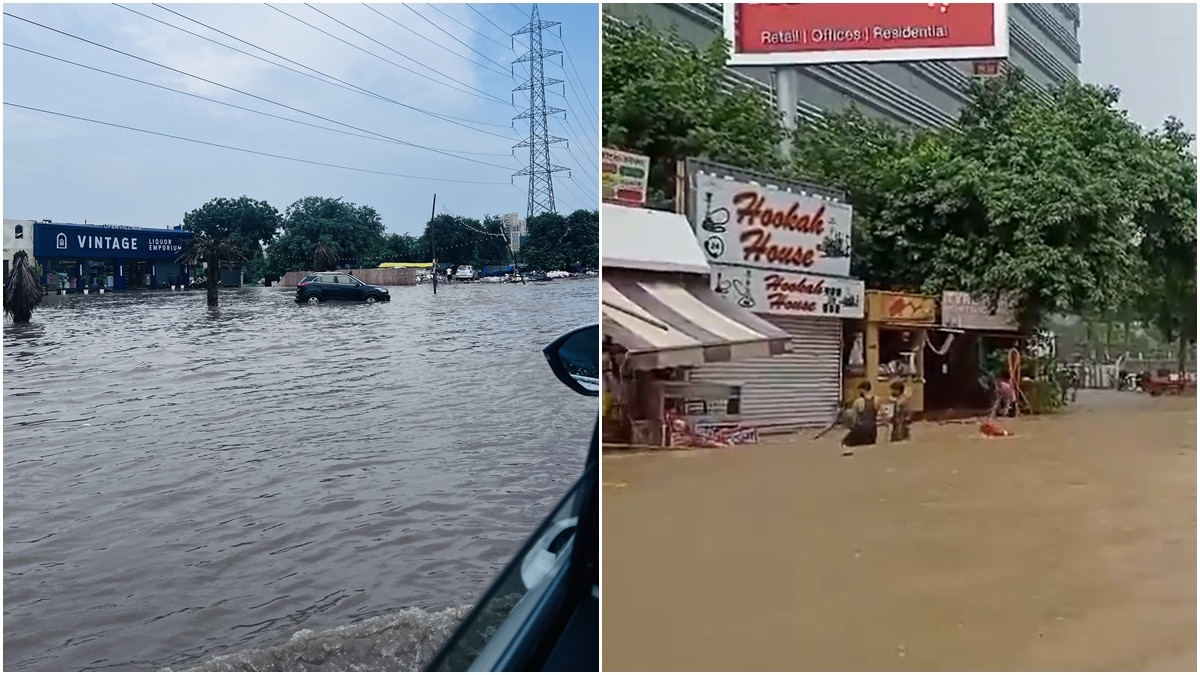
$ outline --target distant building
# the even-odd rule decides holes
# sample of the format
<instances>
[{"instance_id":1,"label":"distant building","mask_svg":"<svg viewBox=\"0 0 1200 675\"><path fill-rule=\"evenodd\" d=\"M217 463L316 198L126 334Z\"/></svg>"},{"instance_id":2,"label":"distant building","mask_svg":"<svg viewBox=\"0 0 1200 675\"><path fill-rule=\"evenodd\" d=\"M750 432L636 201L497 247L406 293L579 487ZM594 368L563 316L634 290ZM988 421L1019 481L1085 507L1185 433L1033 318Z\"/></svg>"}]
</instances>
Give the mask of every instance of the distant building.
<instances>
[{"instance_id":1,"label":"distant building","mask_svg":"<svg viewBox=\"0 0 1200 675\"><path fill-rule=\"evenodd\" d=\"M519 251L522 243L526 235L526 220L520 218L518 213L509 213L500 217L505 230L505 233L511 245L514 252Z\"/></svg>"}]
</instances>

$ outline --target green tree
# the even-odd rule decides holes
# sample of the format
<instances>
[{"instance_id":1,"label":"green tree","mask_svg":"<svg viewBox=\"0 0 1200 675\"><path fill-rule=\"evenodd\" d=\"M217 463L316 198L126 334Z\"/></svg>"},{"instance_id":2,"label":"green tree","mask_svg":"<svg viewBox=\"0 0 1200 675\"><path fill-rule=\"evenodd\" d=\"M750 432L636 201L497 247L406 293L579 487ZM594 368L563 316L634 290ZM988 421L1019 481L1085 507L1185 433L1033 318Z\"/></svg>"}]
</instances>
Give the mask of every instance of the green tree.
<instances>
[{"instance_id":1,"label":"green tree","mask_svg":"<svg viewBox=\"0 0 1200 675\"><path fill-rule=\"evenodd\" d=\"M425 261L429 260L431 248L431 237L436 246L439 263L468 264L478 268L483 266L509 264L511 258L504 234L502 221L497 217L485 216L483 223L473 218L443 213L437 216L427 224L423 236L417 240L417 248L425 252Z\"/></svg>"},{"instance_id":2,"label":"green tree","mask_svg":"<svg viewBox=\"0 0 1200 675\"><path fill-rule=\"evenodd\" d=\"M669 208L675 192L675 162L691 157L701 157L752 169L771 171L781 166L776 149L785 132L774 106L762 90L730 81L726 67L730 44L718 38L702 50L674 35L658 33L648 25L605 23L603 67L603 140L605 145L647 155L651 160L648 200L652 207Z\"/></svg>"},{"instance_id":3,"label":"green tree","mask_svg":"<svg viewBox=\"0 0 1200 675\"><path fill-rule=\"evenodd\" d=\"M334 270L338 269L338 259L336 254L326 244L320 244L314 249L313 256L313 270L322 272Z\"/></svg>"},{"instance_id":4,"label":"green tree","mask_svg":"<svg viewBox=\"0 0 1200 675\"><path fill-rule=\"evenodd\" d=\"M854 271L872 287L936 292L956 288L998 299L1002 294L1015 296L1026 327L1039 325L1052 313L1109 313L1122 307L1134 285L1137 262L1133 221L1142 208L1139 199L1153 181L1153 160L1141 129L1116 108L1119 95L1114 89L1072 83L1052 93L1048 100L1028 86L1019 69L992 80L975 83L957 126L927 131L890 130L851 109L798 129L791 173L810 175L848 191L857 221Z\"/></svg>"},{"instance_id":5,"label":"green tree","mask_svg":"<svg viewBox=\"0 0 1200 675\"><path fill-rule=\"evenodd\" d=\"M280 219L278 211L268 203L243 196L235 199L219 198L211 200L199 208L184 215L183 229L196 233L185 245L179 257L180 262L204 261L207 268L205 272L208 306L218 306L218 291L221 264L252 260L256 253L261 255L263 245L272 242L279 229Z\"/></svg>"},{"instance_id":6,"label":"green tree","mask_svg":"<svg viewBox=\"0 0 1200 675\"><path fill-rule=\"evenodd\" d=\"M565 217L559 214L542 214L528 220L527 236L521 252L525 262L533 268L545 271L562 270L596 269L599 264L599 211L580 209Z\"/></svg>"},{"instance_id":7,"label":"green tree","mask_svg":"<svg viewBox=\"0 0 1200 675\"><path fill-rule=\"evenodd\" d=\"M558 213L544 213L528 219L526 240L521 249L521 253L525 262L533 269L545 271L564 269L567 265L567 257L561 243L567 233L567 218Z\"/></svg>"},{"instance_id":8,"label":"green tree","mask_svg":"<svg viewBox=\"0 0 1200 675\"><path fill-rule=\"evenodd\" d=\"M1178 341L1179 369L1184 370L1188 346L1196 344L1196 254L1196 157L1189 151L1196 137L1186 132L1179 119L1169 118L1161 129L1150 134L1147 140L1153 154L1151 164L1158 170L1137 220L1138 251L1141 257L1141 282L1136 285L1134 312L1140 319L1155 327L1167 342Z\"/></svg>"},{"instance_id":9,"label":"green tree","mask_svg":"<svg viewBox=\"0 0 1200 675\"><path fill-rule=\"evenodd\" d=\"M393 234L385 235L384 242L385 258L384 262L429 262L429 250L420 250L420 238L407 234Z\"/></svg>"},{"instance_id":10,"label":"green tree","mask_svg":"<svg viewBox=\"0 0 1200 675\"><path fill-rule=\"evenodd\" d=\"M356 260L361 267L375 267L386 258L386 244L382 219L376 210L369 206L359 206L339 198L305 197L295 202L286 210L283 223L283 232L268 251L269 270L281 275L289 271L305 271L313 265L314 255L321 246L340 260Z\"/></svg>"}]
</instances>

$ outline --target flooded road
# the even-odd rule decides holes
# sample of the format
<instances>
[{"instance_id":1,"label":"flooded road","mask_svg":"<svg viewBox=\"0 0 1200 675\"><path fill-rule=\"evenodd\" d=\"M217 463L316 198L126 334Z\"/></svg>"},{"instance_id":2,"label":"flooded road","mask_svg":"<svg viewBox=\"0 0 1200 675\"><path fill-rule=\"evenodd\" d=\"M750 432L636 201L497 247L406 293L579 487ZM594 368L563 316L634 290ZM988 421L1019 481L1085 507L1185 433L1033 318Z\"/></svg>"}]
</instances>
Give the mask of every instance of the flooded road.
<instances>
[{"instance_id":1,"label":"flooded road","mask_svg":"<svg viewBox=\"0 0 1200 675\"><path fill-rule=\"evenodd\" d=\"M597 320L597 281L589 278L541 284L452 286L392 288L393 302L374 305L296 305L290 290L260 288L222 291L219 310L206 309L203 292L48 297L29 326L4 328L4 665L6 670L179 669L201 666L211 657L287 643L298 630L325 631L377 621L405 631L406 652L427 659L460 608L474 600L581 472L597 411L597 400L573 394L553 377L540 349L563 331ZM358 667L416 668L423 664L392 662Z\"/></svg>"},{"instance_id":2,"label":"flooded road","mask_svg":"<svg viewBox=\"0 0 1200 675\"><path fill-rule=\"evenodd\" d=\"M837 439L770 439L759 447L604 458L604 670L638 670L963 670L1192 670L1196 661L1196 399L1083 391L1074 410L1052 417L1006 421L1014 438L983 440L972 425L917 425L912 442L865 449L849 459L838 456Z\"/></svg>"}]
</instances>

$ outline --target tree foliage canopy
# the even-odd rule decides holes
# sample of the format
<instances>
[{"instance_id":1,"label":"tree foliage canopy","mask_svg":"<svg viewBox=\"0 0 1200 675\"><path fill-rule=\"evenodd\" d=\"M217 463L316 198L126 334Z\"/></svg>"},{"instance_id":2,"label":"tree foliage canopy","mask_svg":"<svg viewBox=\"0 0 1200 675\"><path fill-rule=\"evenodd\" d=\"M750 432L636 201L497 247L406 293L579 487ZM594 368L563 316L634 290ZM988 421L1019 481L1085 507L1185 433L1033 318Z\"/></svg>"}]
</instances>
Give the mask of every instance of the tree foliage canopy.
<instances>
[{"instance_id":1,"label":"tree foliage canopy","mask_svg":"<svg viewBox=\"0 0 1200 675\"><path fill-rule=\"evenodd\" d=\"M603 136L606 147L618 147L651 157L650 202L668 206L674 194L673 179L676 161L692 157L702 157L748 168L767 171L779 169L777 146L785 133L771 101L757 89L731 83L726 76L727 44L719 39L702 51L672 34L661 34L643 24L614 24L605 26L603 69Z\"/></svg>"},{"instance_id":2,"label":"tree foliage canopy","mask_svg":"<svg viewBox=\"0 0 1200 675\"><path fill-rule=\"evenodd\" d=\"M267 251L270 270L277 274L300 270L307 270L313 265L315 252L322 247L333 254L338 260L355 260L360 265L368 267L377 265L384 250L384 225L380 216L373 207L356 205L341 198L305 197L295 202L286 209L283 224L283 232Z\"/></svg>"},{"instance_id":3,"label":"tree foliage canopy","mask_svg":"<svg viewBox=\"0 0 1200 675\"><path fill-rule=\"evenodd\" d=\"M196 233L182 251L180 258L190 260L200 259L207 263L206 281L208 306L217 306L218 270L221 263L248 261L261 263L263 245L271 242L277 234L280 226L280 216L277 210L267 202L243 196L235 199L215 198L184 216L183 229Z\"/></svg>"},{"instance_id":4,"label":"tree foliage canopy","mask_svg":"<svg viewBox=\"0 0 1200 675\"><path fill-rule=\"evenodd\" d=\"M595 269L599 267L599 211L580 209L567 216L555 213L542 214L530 219L527 224L528 234L522 249L524 260L534 269L545 271Z\"/></svg>"},{"instance_id":5,"label":"tree foliage canopy","mask_svg":"<svg viewBox=\"0 0 1200 675\"><path fill-rule=\"evenodd\" d=\"M505 234L503 224L499 217L485 216L483 221L470 217L447 214L440 214L427 224L423 234L416 243L417 250L422 252L422 261L431 260L432 245L436 245L438 263L467 264L477 267L510 264L512 257Z\"/></svg>"},{"instance_id":6,"label":"tree foliage canopy","mask_svg":"<svg viewBox=\"0 0 1200 675\"><path fill-rule=\"evenodd\" d=\"M834 113L797 129L790 171L846 190L855 209L854 273L873 287L932 292L956 288L998 299L1002 294L1016 297L1026 325L1036 325L1052 313L1095 313L1117 311L1147 287L1149 258L1137 247L1151 214L1160 213L1158 229L1175 245L1190 231L1193 262L1195 221L1185 221L1187 196L1168 186L1186 179L1190 154L1144 131L1116 107L1120 94L1114 89L1071 83L1044 95L1027 85L1021 72L1016 70L989 81L975 83L956 127L910 131L869 119L855 109ZM1194 181L1190 201L1194 214Z\"/></svg>"}]
</instances>

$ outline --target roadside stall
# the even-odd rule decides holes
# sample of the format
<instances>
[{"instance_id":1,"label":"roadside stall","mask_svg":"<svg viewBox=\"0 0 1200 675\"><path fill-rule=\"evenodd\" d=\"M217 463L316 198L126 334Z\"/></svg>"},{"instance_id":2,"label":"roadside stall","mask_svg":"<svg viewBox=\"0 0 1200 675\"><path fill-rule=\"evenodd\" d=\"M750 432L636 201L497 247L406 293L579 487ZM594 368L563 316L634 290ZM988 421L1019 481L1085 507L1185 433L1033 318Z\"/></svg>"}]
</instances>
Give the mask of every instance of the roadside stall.
<instances>
[{"instance_id":1,"label":"roadside stall","mask_svg":"<svg viewBox=\"0 0 1200 675\"><path fill-rule=\"evenodd\" d=\"M983 376L984 372L995 365L988 363L990 356L998 352L1019 348L1023 343L1015 306L1010 299L1002 299L993 312L987 299L975 298L963 291L945 291L941 296L940 310L941 338L930 337L926 342L925 356L925 410L930 413L941 413L943 417L975 414L990 407L992 393Z\"/></svg>"},{"instance_id":2,"label":"roadside stall","mask_svg":"<svg viewBox=\"0 0 1200 675\"><path fill-rule=\"evenodd\" d=\"M709 289L709 267L683 215L607 204L602 206L604 275L601 292L605 397L604 442L658 447L737 444L755 441L755 430L742 426L739 382L698 383L691 376L697 366L781 354L790 347L787 334Z\"/></svg>"},{"instance_id":3,"label":"roadside stall","mask_svg":"<svg viewBox=\"0 0 1200 675\"><path fill-rule=\"evenodd\" d=\"M843 396L847 401L857 396L858 385L865 380L872 384L872 392L885 401L889 396L892 382L904 382L912 411L917 414L924 410L925 384L925 343L937 326L937 306L936 297L885 291L866 290L866 312L864 320L846 322L846 339L843 344L846 363Z\"/></svg>"}]
</instances>

